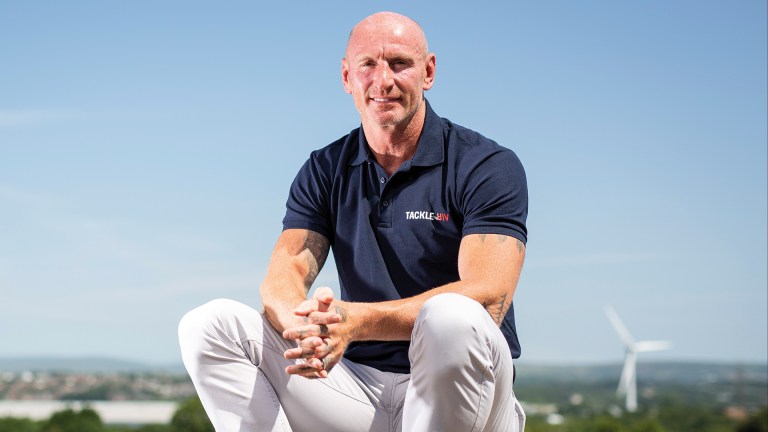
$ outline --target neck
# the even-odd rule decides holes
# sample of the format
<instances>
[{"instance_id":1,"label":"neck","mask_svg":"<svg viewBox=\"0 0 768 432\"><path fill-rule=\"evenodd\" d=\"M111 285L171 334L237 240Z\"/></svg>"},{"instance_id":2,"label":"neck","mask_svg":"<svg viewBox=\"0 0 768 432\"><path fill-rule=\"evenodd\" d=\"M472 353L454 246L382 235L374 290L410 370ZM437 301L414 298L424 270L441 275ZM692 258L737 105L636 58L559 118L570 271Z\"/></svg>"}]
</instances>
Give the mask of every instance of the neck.
<instances>
[{"instance_id":1,"label":"neck","mask_svg":"<svg viewBox=\"0 0 768 432\"><path fill-rule=\"evenodd\" d=\"M412 158L416 151L420 135L424 124L426 112L425 103L417 111L405 125L383 126L363 123L363 128L368 145L377 162L381 165L390 176L406 161Z\"/></svg>"}]
</instances>

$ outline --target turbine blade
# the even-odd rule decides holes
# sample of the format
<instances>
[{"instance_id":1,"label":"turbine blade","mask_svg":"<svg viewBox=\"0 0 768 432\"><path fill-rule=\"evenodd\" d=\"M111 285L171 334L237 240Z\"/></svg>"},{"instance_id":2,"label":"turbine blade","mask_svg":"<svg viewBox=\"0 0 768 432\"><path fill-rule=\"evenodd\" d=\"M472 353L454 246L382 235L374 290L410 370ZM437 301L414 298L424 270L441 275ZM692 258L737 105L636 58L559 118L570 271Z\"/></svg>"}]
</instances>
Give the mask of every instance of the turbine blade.
<instances>
[{"instance_id":1,"label":"turbine blade","mask_svg":"<svg viewBox=\"0 0 768 432\"><path fill-rule=\"evenodd\" d=\"M620 379L616 392L617 396L624 396L627 392L627 387L628 383L626 381L628 374L627 375L629 364L629 353L625 357L624 364L621 372Z\"/></svg>"},{"instance_id":2,"label":"turbine blade","mask_svg":"<svg viewBox=\"0 0 768 432\"><path fill-rule=\"evenodd\" d=\"M637 381L635 365L636 365L635 359L633 355L629 380L627 391L626 404L626 408L628 412L635 412L637 409Z\"/></svg>"},{"instance_id":3,"label":"turbine blade","mask_svg":"<svg viewBox=\"0 0 768 432\"><path fill-rule=\"evenodd\" d=\"M635 352L646 352L666 350L672 348L672 343L668 341L640 341L635 344Z\"/></svg>"},{"instance_id":4,"label":"turbine blade","mask_svg":"<svg viewBox=\"0 0 768 432\"><path fill-rule=\"evenodd\" d=\"M608 304L605 308L605 312L612 325L617 333L619 337L622 341L628 348L633 349L635 344L634 338L631 335L628 330L624 325L613 308Z\"/></svg>"},{"instance_id":5,"label":"turbine blade","mask_svg":"<svg viewBox=\"0 0 768 432\"><path fill-rule=\"evenodd\" d=\"M623 384L623 394L630 394L633 381L634 380L636 364L636 354L632 352L628 352L626 356L623 371L622 370L621 384Z\"/></svg>"}]
</instances>

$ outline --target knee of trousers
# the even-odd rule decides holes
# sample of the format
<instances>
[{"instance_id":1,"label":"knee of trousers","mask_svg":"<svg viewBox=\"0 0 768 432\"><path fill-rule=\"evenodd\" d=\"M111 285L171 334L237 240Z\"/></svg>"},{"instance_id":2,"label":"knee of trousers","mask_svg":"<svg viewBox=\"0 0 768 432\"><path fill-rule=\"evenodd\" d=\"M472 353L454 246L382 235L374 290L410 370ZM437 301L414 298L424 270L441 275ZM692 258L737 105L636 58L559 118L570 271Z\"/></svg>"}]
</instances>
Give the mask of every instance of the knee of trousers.
<instances>
[{"instance_id":1,"label":"knee of trousers","mask_svg":"<svg viewBox=\"0 0 768 432\"><path fill-rule=\"evenodd\" d=\"M228 317L233 316L238 308L245 306L236 301L227 299L215 299L186 313L179 322L178 330L179 342L185 362L189 359L198 357L204 351L210 347L212 339L222 337L222 323L229 321Z\"/></svg>"},{"instance_id":2,"label":"knee of trousers","mask_svg":"<svg viewBox=\"0 0 768 432\"><path fill-rule=\"evenodd\" d=\"M463 295L452 293L445 293L434 296L425 302L417 317L412 336L412 348L416 354L420 354L424 356L434 356L433 360L447 368L458 367L465 367L467 362L473 362L478 359L471 359L469 353L475 353L487 351L488 345L494 343L495 339L490 333L495 326L484 307L478 302ZM419 361L416 357L411 361Z\"/></svg>"}]
</instances>

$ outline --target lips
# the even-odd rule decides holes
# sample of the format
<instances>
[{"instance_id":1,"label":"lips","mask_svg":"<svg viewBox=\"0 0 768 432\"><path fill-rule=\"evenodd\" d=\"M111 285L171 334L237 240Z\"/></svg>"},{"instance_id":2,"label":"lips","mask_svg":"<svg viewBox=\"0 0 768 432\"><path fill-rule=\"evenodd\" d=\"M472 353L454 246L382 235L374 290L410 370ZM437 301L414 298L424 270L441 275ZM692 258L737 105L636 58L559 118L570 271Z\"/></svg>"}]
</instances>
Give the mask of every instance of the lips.
<instances>
[{"instance_id":1,"label":"lips","mask_svg":"<svg viewBox=\"0 0 768 432\"><path fill-rule=\"evenodd\" d=\"M381 103L390 103L395 102L400 99L398 98L371 98L374 102Z\"/></svg>"}]
</instances>

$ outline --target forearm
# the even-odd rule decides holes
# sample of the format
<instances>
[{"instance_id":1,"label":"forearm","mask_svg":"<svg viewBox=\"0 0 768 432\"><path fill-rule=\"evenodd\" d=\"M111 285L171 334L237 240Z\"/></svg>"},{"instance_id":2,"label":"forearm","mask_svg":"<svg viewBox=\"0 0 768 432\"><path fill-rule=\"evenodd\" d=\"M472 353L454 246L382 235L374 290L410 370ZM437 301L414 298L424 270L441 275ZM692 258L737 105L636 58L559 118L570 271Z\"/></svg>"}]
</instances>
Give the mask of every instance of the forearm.
<instances>
[{"instance_id":1,"label":"forearm","mask_svg":"<svg viewBox=\"0 0 768 432\"><path fill-rule=\"evenodd\" d=\"M404 299L374 303L344 303L353 331L351 335L353 340L409 340L416 318L424 303L433 296L444 293L457 293L470 298L483 305L497 325L501 325L503 319L511 305L524 260L525 246L517 239L511 237L498 235L473 235L465 238L462 243L459 259L459 272L461 280L434 288L416 296Z\"/></svg>"},{"instance_id":2,"label":"forearm","mask_svg":"<svg viewBox=\"0 0 768 432\"><path fill-rule=\"evenodd\" d=\"M409 340L417 317L424 303L432 297L444 293L457 293L471 298L484 306L495 322L499 325L510 305L514 291L514 287L507 290L489 290L487 286L483 286L467 281L459 281L435 288L413 297L390 301L371 303L345 303L344 307L350 320L352 331L352 339L357 341L372 340L388 341Z\"/></svg>"},{"instance_id":3,"label":"forearm","mask_svg":"<svg viewBox=\"0 0 768 432\"><path fill-rule=\"evenodd\" d=\"M261 296L265 314L268 320L273 327L280 332L296 324L297 318L293 312L294 308L306 299L306 291L303 284L291 283L290 278L282 277L278 274L268 274L261 286Z\"/></svg>"},{"instance_id":4,"label":"forearm","mask_svg":"<svg viewBox=\"0 0 768 432\"><path fill-rule=\"evenodd\" d=\"M328 253L329 247L328 240L318 233L305 230L286 230L281 235L273 251L266 277L261 286L262 303L268 320L279 331L295 326L298 318L292 311L306 299L307 293L324 263Z\"/></svg>"}]
</instances>

